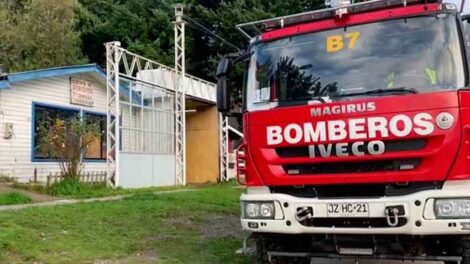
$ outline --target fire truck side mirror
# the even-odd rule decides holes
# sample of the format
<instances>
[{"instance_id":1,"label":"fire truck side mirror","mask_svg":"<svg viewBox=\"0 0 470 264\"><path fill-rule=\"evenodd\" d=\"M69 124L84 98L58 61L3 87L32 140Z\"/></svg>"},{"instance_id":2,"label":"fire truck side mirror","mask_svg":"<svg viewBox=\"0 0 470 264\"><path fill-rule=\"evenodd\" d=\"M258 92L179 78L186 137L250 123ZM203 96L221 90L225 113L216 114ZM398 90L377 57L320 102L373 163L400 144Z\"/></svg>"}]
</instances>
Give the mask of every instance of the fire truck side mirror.
<instances>
[{"instance_id":1,"label":"fire truck side mirror","mask_svg":"<svg viewBox=\"0 0 470 264\"><path fill-rule=\"evenodd\" d=\"M225 57L219 62L216 73L216 78L219 79L223 77L227 76L230 71L232 67L233 62L232 61L230 58Z\"/></svg>"},{"instance_id":2,"label":"fire truck side mirror","mask_svg":"<svg viewBox=\"0 0 470 264\"><path fill-rule=\"evenodd\" d=\"M233 61L229 57L224 57L219 63L217 69L216 75L217 81L217 105L218 111L223 114L227 114L230 110L230 90L228 84L227 77L232 67Z\"/></svg>"},{"instance_id":3,"label":"fire truck side mirror","mask_svg":"<svg viewBox=\"0 0 470 264\"><path fill-rule=\"evenodd\" d=\"M230 110L230 91L227 84L227 80L226 76L221 76L223 77L218 78L217 85L217 108L220 113L227 115Z\"/></svg>"}]
</instances>

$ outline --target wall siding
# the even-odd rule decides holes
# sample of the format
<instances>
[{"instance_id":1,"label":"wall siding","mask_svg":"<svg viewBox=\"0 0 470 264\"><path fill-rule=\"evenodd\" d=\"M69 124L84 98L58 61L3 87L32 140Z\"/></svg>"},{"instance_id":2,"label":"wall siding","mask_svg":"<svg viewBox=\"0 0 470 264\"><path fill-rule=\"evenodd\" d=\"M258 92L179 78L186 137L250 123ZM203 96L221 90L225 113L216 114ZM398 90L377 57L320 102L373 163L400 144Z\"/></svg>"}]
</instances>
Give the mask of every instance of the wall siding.
<instances>
[{"instance_id":1,"label":"wall siding","mask_svg":"<svg viewBox=\"0 0 470 264\"><path fill-rule=\"evenodd\" d=\"M33 102L59 106L68 107L106 114L106 96L105 81L95 74L79 74L72 77L93 81L95 87L94 94L94 107L87 107L70 104L70 89L69 84L70 76L57 77L17 83L12 84L10 89L0 90L0 176L14 177L19 181L23 182L33 179L34 170L37 169L38 180L44 180L47 175L52 172L60 172L57 162L34 162L31 160L32 142L32 108ZM84 171L102 171L106 170L106 162L100 161L98 162L86 162ZM14 136L10 139L4 139L5 127L5 123L13 123L14 127Z\"/></svg>"}]
</instances>

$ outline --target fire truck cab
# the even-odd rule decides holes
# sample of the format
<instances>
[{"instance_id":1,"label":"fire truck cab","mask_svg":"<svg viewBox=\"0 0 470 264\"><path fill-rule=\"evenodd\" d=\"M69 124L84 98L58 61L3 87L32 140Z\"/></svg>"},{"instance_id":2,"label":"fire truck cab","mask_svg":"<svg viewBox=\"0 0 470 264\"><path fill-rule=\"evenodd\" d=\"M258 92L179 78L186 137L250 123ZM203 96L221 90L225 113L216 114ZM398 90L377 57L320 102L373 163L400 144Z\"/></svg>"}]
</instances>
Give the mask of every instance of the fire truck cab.
<instances>
[{"instance_id":1,"label":"fire truck cab","mask_svg":"<svg viewBox=\"0 0 470 264\"><path fill-rule=\"evenodd\" d=\"M228 72L239 62L246 65L242 110L244 142L237 151L237 171L239 181L247 187L241 198L241 224L243 229L252 232L255 241L258 263L310 263L310 258L361 258L438 261L470 264L470 107L468 18L460 16L457 5L438 1L404 0L379 0L357 3L328 3L331 8L238 25L238 29L251 40L244 54L226 56L218 66L218 108L224 115L234 115L230 111L232 88L227 85Z\"/></svg>"}]
</instances>

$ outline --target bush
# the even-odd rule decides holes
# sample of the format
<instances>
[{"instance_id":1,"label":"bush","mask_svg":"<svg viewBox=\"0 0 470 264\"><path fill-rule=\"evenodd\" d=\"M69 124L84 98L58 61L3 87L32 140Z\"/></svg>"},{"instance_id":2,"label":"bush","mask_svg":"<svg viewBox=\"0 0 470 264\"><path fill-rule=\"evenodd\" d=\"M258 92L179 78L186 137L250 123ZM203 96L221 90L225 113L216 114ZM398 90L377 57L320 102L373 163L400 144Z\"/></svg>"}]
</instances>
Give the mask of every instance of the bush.
<instances>
[{"instance_id":1,"label":"bush","mask_svg":"<svg viewBox=\"0 0 470 264\"><path fill-rule=\"evenodd\" d=\"M82 198L99 197L103 196L110 195L117 191L107 187L106 184L94 184L81 182L75 178L66 178L58 182L53 184L47 188L47 194L54 196L60 196L74 198Z\"/></svg>"},{"instance_id":2,"label":"bush","mask_svg":"<svg viewBox=\"0 0 470 264\"><path fill-rule=\"evenodd\" d=\"M77 179L71 178L67 178L53 184L47 189L47 193L54 196L67 196L80 194L82 193L84 188L85 188L83 183L79 182L79 180Z\"/></svg>"},{"instance_id":3,"label":"bush","mask_svg":"<svg viewBox=\"0 0 470 264\"><path fill-rule=\"evenodd\" d=\"M32 199L28 196L24 194L17 192L10 192L6 193L0 194L0 205L5 205L22 204L31 203L32 201Z\"/></svg>"}]
</instances>

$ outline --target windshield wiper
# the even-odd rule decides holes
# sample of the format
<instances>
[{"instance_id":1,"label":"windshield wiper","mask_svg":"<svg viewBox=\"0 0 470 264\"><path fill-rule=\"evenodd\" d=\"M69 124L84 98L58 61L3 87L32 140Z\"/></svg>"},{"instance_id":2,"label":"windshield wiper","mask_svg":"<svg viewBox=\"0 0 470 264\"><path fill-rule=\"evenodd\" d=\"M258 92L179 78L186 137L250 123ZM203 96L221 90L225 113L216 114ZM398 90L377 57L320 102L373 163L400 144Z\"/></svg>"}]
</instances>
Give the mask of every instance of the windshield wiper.
<instances>
[{"instance_id":1,"label":"windshield wiper","mask_svg":"<svg viewBox=\"0 0 470 264\"><path fill-rule=\"evenodd\" d=\"M350 96L369 95L381 94L396 93L415 94L419 93L418 92L415 88L399 87L394 87L396 88L379 89L373 90L369 90L364 92L350 93L335 95L331 97L346 97Z\"/></svg>"}]
</instances>

